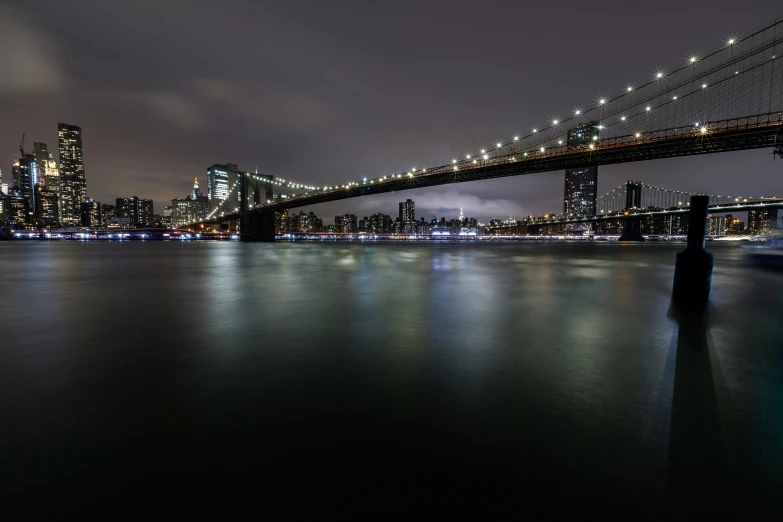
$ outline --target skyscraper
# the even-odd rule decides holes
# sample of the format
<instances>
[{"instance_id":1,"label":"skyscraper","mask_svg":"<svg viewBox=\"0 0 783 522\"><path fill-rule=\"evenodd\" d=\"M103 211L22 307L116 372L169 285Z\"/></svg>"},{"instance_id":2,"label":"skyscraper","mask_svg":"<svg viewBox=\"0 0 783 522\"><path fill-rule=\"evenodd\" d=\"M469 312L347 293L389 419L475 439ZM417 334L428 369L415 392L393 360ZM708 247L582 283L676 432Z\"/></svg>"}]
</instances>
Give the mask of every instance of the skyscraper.
<instances>
[{"instance_id":1,"label":"skyscraper","mask_svg":"<svg viewBox=\"0 0 783 522\"><path fill-rule=\"evenodd\" d=\"M81 203L86 202L86 182L83 155L82 132L80 127L63 123L58 123L58 131L60 166L60 187L62 224L67 225L78 225L81 221Z\"/></svg>"},{"instance_id":2,"label":"skyscraper","mask_svg":"<svg viewBox=\"0 0 783 522\"><path fill-rule=\"evenodd\" d=\"M210 201L210 204L213 208L229 197L230 180L237 180L239 175L238 165L227 163L225 164L215 164L209 167L207 171L207 196Z\"/></svg>"},{"instance_id":3,"label":"skyscraper","mask_svg":"<svg viewBox=\"0 0 783 522\"><path fill-rule=\"evenodd\" d=\"M32 154L38 166L40 179L39 183L48 191L55 194L58 200L58 222L62 221L61 208L60 202L62 198L61 191L61 185L58 164L54 159L52 154L48 152L47 144L43 142L35 141Z\"/></svg>"},{"instance_id":4,"label":"skyscraper","mask_svg":"<svg viewBox=\"0 0 783 522\"><path fill-rule=\"evenodd\" d=\"M136 196L126 198L116 198L115 217L119 220L133 226L144 227L148 227L152 225L153 221L153 201L149 199L141 199Z\"/></svg>"},{"instance_id":5,"label":"skyscraper","mask_svg":"<svg viewBox=\"0 0 783 522\"><path fill-rule=\"evenodd\" d=\"M170 215L170 222L172 226L177 227L201 221L205 219L209 211L209 199L203 195L199 187L197 177L194 181L193 191L183 199L177 198L172 200L172 209Z\"/></svg>"},{"instance_id":6,"label":"skyscraper","mask_svg":"<svg viewBox=\"0 0 783 522\"><path fill-rule=\"evenodd\" d=\"M750 234L768 234L774 230L777 226L778 213L777 209L752 209L748 211L748 224L747 229Z\"/></svg>"},{"instance_id":7,"label":"skyscraper","mask_svg":"<svg viewBox=\"0 0 783 522\"><path fill-rule=\"evenodd\" d=\"M415 201L408 199L404 202L399 202L399 219L401 224L401 228L400 232L415 232Z\"/></svg>"},{"instance_id":8,"label":"skyscraper","mask_svg":"<svg viewBox=\"0 0 783 522\"><path fill-rule=\"evenodd\" d=\"M598 166L585 167L565 170L564 209L564 215L568 217L590 217L596 215L597 185ZM597 122L590 122L575 127L568 132L567 141L567 146L587 145L598 137Z\"/></svg>"}]
</instances>

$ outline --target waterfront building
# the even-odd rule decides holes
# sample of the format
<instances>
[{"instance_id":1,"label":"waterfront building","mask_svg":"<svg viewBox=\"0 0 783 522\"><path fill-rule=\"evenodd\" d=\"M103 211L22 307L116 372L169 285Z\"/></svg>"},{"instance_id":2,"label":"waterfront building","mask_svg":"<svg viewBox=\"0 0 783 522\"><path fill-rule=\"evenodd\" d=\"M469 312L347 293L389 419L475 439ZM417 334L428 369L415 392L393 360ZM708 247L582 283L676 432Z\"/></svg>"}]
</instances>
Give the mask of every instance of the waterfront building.
<instances>
[{"instance_id":1,"label":"waterfront building","mask_svg":"<svg viewBox=\"0 0 783 522\"><path fill-rule=\"evenodd\" d=\"M171 219L174 207L173 205L168 205L164 207L164 209L162 217L162 221L164 226L169 227L171 226Z\"/></svg>"},{"instance_id":2,"label":"waterfront building","mask_svg":"<svg viewBox=\"0 0 783 522\"><path fill-rule=\"evenodd\" d=\"M49 189L41 184L35 184L35 195L34 220L35 224L51 227L57 226L59 222L59 196L57 192Z\"/></svg>"},{"instance_id":3,"label":"waterfront building","mask_svg":"<svg viewBox=\"0 0 783 522\"><path fill-rule=\"evenodd\" d=\"M591 217L596 215L598 166L593 166L565 170L564 199L564 215L568 217ZM590 122L577 126L569 131L567 137L567 146L587 145L598 138L598 127L597 122Z\"/></svg>"},{"instance_id":4,"label":"waterfront building","mask_svg":"<svg viewBox=\"0 0 783 522\"><path fill-rule=\"evenodd\" d=\"M118 222L122 224L126 223L131 226L142 227L148 227L152 225L153 207L153 201L149 199L141 199L136 196L125 198L116 198L115 214L114 217Z\"/></svg>"},{"instance_id":5,"label":"waterfront building","mask_svg":"<svg viewBox=\"0 0 783 522\"><path fill-rule=\"evenodd\" d=\"M729 221L727 228L726 235L743 235L745 232L745 223L739 219L734 218Z\"/></svg>"},{"instance_id":6,"label":"waterfront building","mask_svg":"<svg viewBox=\"0 0 783 522\"><path fill-rule=\"evenodd\" d=\"M370 231L375 234L387 234L391 232L392 226L392 220L390 216L385 214L377 213L370 216Z\"/></svg>"},{"instance_id":7,"label":"waterfront building","mask_svg":"<svg viewBox=\"0 0 783 522\"><path fill-rule=\"evenodd\" d=\"M58 135L60 166L59 187L60 199L60 209L62 224L67 225L78 225L81 220L81 203L87 200L86 191L86 183L83 153L82 131L81 127L64 123L58 123Z\"/></svg>"},{"instance_id":8,"label":"waterfront building","mask_svg":"<svg viewBox=\"0 0 783 522\"><path fill-rule=\"evenodd\" d=\"M752 209L748 211L748 224L747 228L749 234L770 234L777 228L778 210L776 209Z\"/></svg>"},{"instance_id":9,"label":"waterfront building","mask_svg":"<svg viewBox=\"0 0 783 522\"><path fill-rule=\"evenodd\" d=\"M81 225L87 227L97 227L103 224L103 215L101 203L90 198L89 198L80 205Z\"/></svg>"},{"instance_id":10,"label":"waterfront building","mask_svg":"<svg viewBox=\"0 0 783 522\"><path fill-rule=\"evenodd\" d=\"M29 210L29 198L24 195L19 187L14 187L9 190L9 193L6 199L7 203L7 209L6 214L8 224L15 228L24 228L24 226L31 223L31 218Z\"/></svg>"},{"instance_id":11,"label":"waterfront building","mask_svg":"<svg viewBox=\"0 0 783 522\"><path fill-rule=\"evenodd\" d=\"M415 231L416 224L415 223L415 201L408 199L404 202L399 202L399 221L400 223L398 232L403 233L410 233Z\"/></svg>"},{"instance_id":12,"label":"waterfront building","mask_svg":"<svg viewBox=\"0 0 783 522\"><path fill-rule=\"evenodd\" d=\"M346 214L342 215L335 216L334 224L336 232L341 233L355 233L358 231L358 227L357 218L355 214Z\"/></svg>"},{"instance_id":13,"label":"waterfront building","mask_svg":"<svg viewBox=\"0 0 783 522\"><path fill-rule=\"evenodd\" d=\"M105 226L109 224L115 216L115 206L108 204L101 204L101 223Z\"/></svg>"},{"instance_id":14,"label":"waterfront building","mask_svg":"<svg viewBox=\"0 0 783 522\"><path fill-rule=\"evenodd\" d=\"M192 192L184 198L176 198L172 200L170 222L174 228L202 221L206 218L209 212L210 205L210 201L201 191L199 187L198 178L195 178Z\"/></svg>"},{"instance_id":15,"label":"waterfront building","mask_svg":"<svg viewBox=\"0 0 783 522\"><path fill-rule=\"evenodd\" d=\"M725 235L728 227L728 225L733 218L732 214L726 214L724 215L715 215L717 216L709 215L708 218L708 235Z\"/></svg>"},{"instance_id":16,"label":"waterfront building","mask_svg":"<svg viewBox=\"0 0 783 522\"><path fill-rule=\"evenodd\" d=\"M207 169L207 197L210 202L211 208L214 208L229 197L230 183L238 180L240 172L236 164L227 163L225 164L214 164Z\"/></svg>"}]
</instances>

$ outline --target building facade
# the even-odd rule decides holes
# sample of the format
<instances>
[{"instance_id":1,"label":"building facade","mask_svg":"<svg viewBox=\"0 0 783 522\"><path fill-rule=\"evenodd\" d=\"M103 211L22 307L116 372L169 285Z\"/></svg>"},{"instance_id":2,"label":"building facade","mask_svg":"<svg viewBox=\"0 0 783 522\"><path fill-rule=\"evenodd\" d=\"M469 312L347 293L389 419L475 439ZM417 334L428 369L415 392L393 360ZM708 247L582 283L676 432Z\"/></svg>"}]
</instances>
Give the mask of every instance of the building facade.
<instances>
[{"instance_id":1,"label":"building facade","mask_svg":"<svg viewBox=\"0 0 783 522\"><path fill-rule=\"evenodd\" d=\"M207 217L210 207L210 201L208 197L204 196L199 187L198 178L195 178L192 192L184 198L173 198L170 213L168 219L172 227L178 227L202 221ZM167 210L164 210L164 214L163 218L165 222Z\"/></svg>"},{"instance_id":2,"label":"building facade","mask_svg":"<svg viewBox=\"0 0 783 522\"><path fill-rule=\"evenodd\" d=\"M236 164L227 163L225 164L214 164L207 169L207 197L212 208L218 205L229 197L230 184L238 180L239 176L239 170Z\"/></svg>"},{"instance_id":3,"label":"building facade","mask_svg":"<svg viewBox=\"0 0 783 522\"><path fill-rule=\"evenodd\" d=\"M408 199L404 202L399 202L399 216L400 228L399 232L404 233L414 233L416 228L415 217L415 201Z\"/></svg>"},{"instance_id":4,"label":"building facade","mask_svg":"<svg viewBox=\"0 0 783 522\"><path fill-rule=\"evenodd\" d=\"M81 203L86 202L86 181L83 154L82 127L58 122L58 134L60 165L60 202L62 221L62 225L78 225L81 221Z\"/></svg>"},{"instance_id":5,"label":"building facade","mask_svg":"<svg viewBox=\"0 0 783 522\"><path fill-rule=\"evenodd\" d=\"M774 233L777 227L778 215L778 209L752 209L748 211L747 231L749 234L764 235Z\"/></svg>"},{"instance_id":6,"label":"building facade","mask_svg":"<svg viewBox=\"0 0 783 522\"><path fill-rule=\"evenodd\" d=\"M143 228L152 226L153 220L153 201L149 199L141 199L136 196L126 198L117 198L116 201L114 216L120 223L126 223L130 226L141 227Z\"/></svg>"},{"instance_id":7,"label":"building facade","mask_svg":"<svg viewBox=\"0 0 783 522\"><path fill-rule=\"evenodd\" d=\"M100 202L88 198L80 207L81 221L81 225L87 227L97 227L103 225L103 215L102 206Z\"/></svg>"},{"instance_id":8,"label":"building facade","mask_svg":"<svg viewBox=\"0 0 783 522\"><path fill-rule=\"evenodd\" d=\"M336 216L335 217L335 222L334 226L337 233L358 233L358 225L357 216L354 214L345 214Z\"/></svg>"},{"instance_id":9,"label":"building facade","mask_svg":"<svg viewBox=\"0 0 783 522\"><path fill-rule=\"evenodd\" d=\"M564 197L564 215L568 217L591 217L596 215L597 193L597 184L598 166L579 168L565 170ZM593 140L598 138L597 122L590 122L577 126L569 131L567 137L567 146L587 145Z\"/></svg>"}]
</instances>

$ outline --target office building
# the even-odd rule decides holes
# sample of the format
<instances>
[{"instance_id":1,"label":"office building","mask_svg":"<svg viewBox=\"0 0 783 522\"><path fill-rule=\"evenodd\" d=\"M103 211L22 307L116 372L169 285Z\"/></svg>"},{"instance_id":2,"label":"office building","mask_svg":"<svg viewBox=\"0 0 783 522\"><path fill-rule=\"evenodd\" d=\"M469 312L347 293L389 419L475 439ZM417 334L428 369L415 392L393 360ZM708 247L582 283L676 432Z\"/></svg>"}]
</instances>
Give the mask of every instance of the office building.
<instances>
[{"instance_id":1,"label":"office building","mask_svg":"<svg viewBox=\"0 0 783 522\"><path fill-rule=\"evenodd\" d=\"M725 235L728 227L728 225L733 218L732 214L727 214L723 215L708 215L708 235Z\"/></svg>"},{"instance_id":2,"label":"office building","mask_svg":"<svg viewBox=\"0 0 783 522\"><path fill-rule=\"evenodd\" d=\"M153 220L153 201L149 199L141 199L136 196L126 198L116 198L115 217L122 224L126 223L131 226L142 227L150 227Z\"/></svg>"},{"instance_id":3,"label":"office building","mask_svg":"<svg viewBox=\"0 0 783 522\"><path fill-rule=\"evenodd\" d=\"M207 169L207 197L213 209L215 207L228 198L230 189L230 185L238 180L240 172L236 164L227 163L225 164L214 164Z\"/></svg>"},{"instance_id":4,"label":"office building","mask_svg":"<svg viewBox=\"0 0 783 522\"><path fill-rule=\"evenodd\" d=\"M388 215L377 213L379 214L373 214L370 218L371 232L375 234L387 234L391 232L393 222L390 216Z\"/></svg>"},{"instance_id":5,"label":"office building","mask_svg":"<svg viewBox=\"0 0 783 522\"><path fill-rule=\"evenodd\" d=\"M740 220L735 218L730 220L727 227L726 235L741 235L745 234L745 223Z\"/></svg>"},{"instance_id":6,"label":"office building","mask_svg":"<svg viewBox=\"0 0 783 522\"><path fill-rule=\"evenodd\" d=\"M177 198L172 200L171 211L169 221L173 227L178 227L202 221L206 218L209 212L210 201L201 191L199 187L198 178L195 178L192 192L184 198ZM164 209L164 218L166 212Z\"/></svg>"},{"instance_id":7,"label":"office building","mask_svg":"<svg viewBox=\"0 0 783 522\"><path fill-rule=\"evenodd\" d=\"M29 198L24 195L19 187L14 187L9 190L9 194L6 198L7 206L6 215L7 223L14 228L24 228L24 225L31 224L31 216L29 210Z\"/></svg>"},{"instance_id":8,"label":"office building","mask_svg":"<svg viewBox=\"0 0 783 522\"><path fill-rule=\"evenodd\" d=\"M415 201L408 199L404 202L399 202L399 232L404 233L411 233L415 232L416 225L415 220Z\"/></svg>"},{"instance_id":9,"label":"office building","mask_svg":"<svg viewBox=\"0 0 783 522\"><path fill-rule=\"evenodd\" d=\"M352 214L341 215L335 216L335 222L334 224L336 232L341 233L354 233L358 232L358 224L356 215Z\"/></svg>"},{"instance_id":10,"label":"office building","mask_svg":"<svg viewBox=\"0 0 783 522\"><path fill-rule=\"evenodd\" d=\"M564 199L564 215L568 217L590 217L596 215L597 189L597 182L598 166L593 166L565 170ZM572 148L581 145L587 145L598 138L597 122L590 122L575 127L568 132L567 139L567 145Z\"/></svg>"},{"instance_id":11,"label":"office building","mask_svg":"<svg viewBox=\"0 0 783 522\"><path fill-rule=\"evenodd\" d=\"M32 154L39 168L39 183L45 186L47 190L56 194L58 198L58 212L61 212L60 204L61 194L61 185L59 167L52 154L48 151L47 144L43 142L35 141ZM58 222L62 220L62 215L58 214Z\"/></svg>"},{"instance_id":12,"label":"office building","mask_svg":"<svg viewBox=\"0 0 783 522\"><path fill-rule=\"evenodd\" d=\"M777 227L778 213L777 209L752 209L748 211L748 222L747 231L749 234L764 235L773 233Z\"/></svg>"},{"instance_id":13,"label":"office building","mask_svg":"<svg viewBox=\"0 0 783 522\"><path fill-rule=\"evenodd\" d=\"M86 183L83 153L82 131L80 127L63 123L58 123L58 132L60 167L60 193L61 199L60 203L62 220L62 225L79 225L81 220L81 203L87 200L86 191Z\"/></svg>"},{"instance_id":14,"label":"office building","mask_svg":"<svg viewBox=\"0 0 783 522\"><path fill-rule=\"evenodd\" d=\"M111 222L115 216L115 206L108 204L101 204L101 224L105 226Z\"/></svg>"},{"instance_id":15,"label":"office building","mask_svg":"<svg viewBox=\"0 0 783 522\"><path fill-rule=\"evenodd\" d=\"M57 193L40 184L35 184L35 191L34 223L38 225L53 227L59 224L59 197Z\"/></svg>"},{"instance_id":16,"label":"office building","mask_svg":"<svg viewBox=\"0 0 783 522\"><path fill-rule=\"evenodd\" d=\"M89 198L80 206L81 212L81 225L87 227L97 227L103 224L103 216L101 203Z\"/></svg>"}]
</instances>

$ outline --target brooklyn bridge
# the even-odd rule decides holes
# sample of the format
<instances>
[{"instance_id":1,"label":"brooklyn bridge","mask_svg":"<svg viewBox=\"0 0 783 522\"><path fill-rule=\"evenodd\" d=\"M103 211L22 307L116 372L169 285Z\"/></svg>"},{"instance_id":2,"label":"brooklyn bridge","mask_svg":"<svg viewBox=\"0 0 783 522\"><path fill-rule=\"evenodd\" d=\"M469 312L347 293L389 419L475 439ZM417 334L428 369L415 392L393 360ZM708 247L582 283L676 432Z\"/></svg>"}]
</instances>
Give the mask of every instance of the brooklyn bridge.
<instances>
[{"instance_id":1,"label":"brooklyn bridge","mask_svg":"<svg viewBox=\"0 0 783 522\"><path fill-rule=\"evenodd\" d=\"M241 239L247 241L275 241L275 214L290 209L363 196L495 178L670 158L757 149L770 149L775 156L783 154L783 61L779 57L783 32L777 22L745 36L730 39L708 53L690 58L632 84L621 86L613 93L581 108L569 111L567 116L531 125L529 131L460 157L446 158L440 164L412 168L408 171L371 175L346 172L345 183L322 187L306 181L307 173L294 181L265 174L238 172L225 198L215 203L204 223L217 224L238 220ZM625 221L623 237L630 240L639 239L639 222L660 213L675 214L687 212L687 202L664 199L678 190L665 190L656 194L649 191L644 202L618 198L610 208L610 194L599 199L594 214L552 216L549 224L597 223L621 216ZM749 200L709 194L709 187L705 187L704 194L710 196L710 210L716 212L746 211L756 208L781 209L783 200L767 197Z\"/></svg>"}]
</instances>

